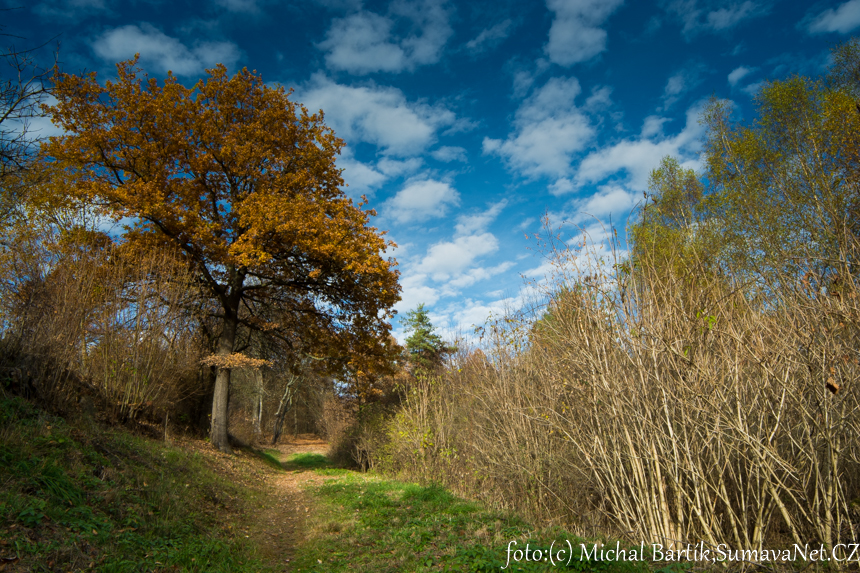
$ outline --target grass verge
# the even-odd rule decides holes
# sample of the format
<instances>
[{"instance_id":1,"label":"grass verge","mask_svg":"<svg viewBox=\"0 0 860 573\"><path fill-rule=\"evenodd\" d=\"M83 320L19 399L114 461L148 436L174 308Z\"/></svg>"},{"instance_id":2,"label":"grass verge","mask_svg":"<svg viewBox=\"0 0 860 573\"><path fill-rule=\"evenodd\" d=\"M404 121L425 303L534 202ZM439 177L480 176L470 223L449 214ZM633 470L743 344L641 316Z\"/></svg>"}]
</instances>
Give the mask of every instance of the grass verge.
<instances>
[{"instance_id":1,"label":"grass verge","mask_svg":"<svg viewBox=\"0 0 860 573\"><path fill-rule=\"evenodd\" d=\"M239 515L262 503L253 489L227 481L210 469L199 454L190 453L121 431L102 428L91 422L70 423L41 411L23 399L0 395L0 571L92 571L116 573L146 571L221 572L265 571L241 530Z\"/></svg>"},{"instance_id":2,"label":"grass verge","mask_svg":"<svg viewBox=\"0 0 860 573\"><path fill-rule=\"evenodd\" d=\"M426 487L353 472L334 473L329 470L316 470L320 475L335 476L322 485L310 488L319 510L310 525L307 539L296 556L295 571L316 572L420 572L439 571L462 572L487 572L512 571L649 571L644 563L618 563L588 559L580 555L579 544L584 541L559 530L536 531L523 521L511 515L485 509L478 504L460 499L438 486ZM513 557L507 565L507 547L512 540L517 542L513 549L525 550L527 543L532 560L526 563L524 552L518 562ZM556 556L563 555L564 563L535 560L536 549L546 558L552 545ZM572 553L557 553L572 546Z\"/></svg>"}]
</instances>

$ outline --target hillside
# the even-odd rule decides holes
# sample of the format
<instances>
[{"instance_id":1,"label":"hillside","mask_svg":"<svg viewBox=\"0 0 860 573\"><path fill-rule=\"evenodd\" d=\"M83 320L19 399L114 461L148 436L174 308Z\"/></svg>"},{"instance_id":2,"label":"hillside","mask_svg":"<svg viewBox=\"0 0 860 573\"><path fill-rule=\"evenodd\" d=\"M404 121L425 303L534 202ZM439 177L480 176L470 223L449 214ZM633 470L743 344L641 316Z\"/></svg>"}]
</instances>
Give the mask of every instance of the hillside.
<instances>
[{"instance_id":1,"label":"hillside","mask_svg":"<svg viewBox=\"0 0 860 573\"><path fill-rule=\"evenodd\" d=\"M166 443L120 428L103 426L87 418L68 420L53 416L19 397L1 396L0 409L0 571L197 572L358 571L497 571L505 564L505 549L512 540L546 550L552 541L577 540L558 529L536 529L511 514L491 510L459 498L439 486L404 483L333 466L324 455L328 444L310 435L300 435L272 450L239 450L233 455L221 454L204 440L174 437ZM579 561L579 554L569 568L579 570L629 570L636 568ZM534 571L558 569L546 563L513 563L509 570Z\"/></svg>"}]
</instances>

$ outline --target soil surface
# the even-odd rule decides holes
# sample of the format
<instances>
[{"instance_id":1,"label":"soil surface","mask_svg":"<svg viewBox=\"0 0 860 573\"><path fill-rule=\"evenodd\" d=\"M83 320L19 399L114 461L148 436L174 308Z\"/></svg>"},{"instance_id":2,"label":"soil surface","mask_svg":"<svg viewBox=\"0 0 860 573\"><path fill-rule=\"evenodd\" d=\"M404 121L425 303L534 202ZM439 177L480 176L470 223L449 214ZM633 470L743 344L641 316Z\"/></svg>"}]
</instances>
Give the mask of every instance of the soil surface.
<instances>
[{"instance_id":1,"label":"soil surface","mask_svg":"<svg viewBox=\"0 0 860 573\"><path fill-rule=\"evenodd\" d=\"M193 450L211 462L212 469L233 481L237 481L262 493L264 497L264 508L255 510L258 514L234 516L237 536L244 536L258 548L259 557L276 571L290 571L295 549L304 537L306 519L314 509L303 489L306 484L320 483L333 478L318 475L311 469L304 469L280 471L264 464L254 454L236 449L235 455L227 455L213 449L209 443L199 440L177 440L176 446ZM291 454L302 453L327 454L329 445L313 434L300 434L296 436L285 436L277 446L262 444L258 447L284 463Z\"/></svg>"},{"instance_id":2,"label":"soil surface","mask_svg":"<svg viewBox=\"0 0 860 573\"><path fill-rule=\"evenodd\" d=\"M255 521L250 533L261 553L261 557L273 565L280 565L284 571L289 571L294 549L304 537L305 521L313 508L302 489L305 484L316 483L332 478L319 476L312 470L294 470L286 472L271 472L267 483L271 489L272 502ZM283 462L292 454L301 453L327 454L328 444L314 435L301 434L294 438L287 438L279 445L266 447L266 451L276 450L280 452L279 460Z\"/></svg>"}]
</instances>

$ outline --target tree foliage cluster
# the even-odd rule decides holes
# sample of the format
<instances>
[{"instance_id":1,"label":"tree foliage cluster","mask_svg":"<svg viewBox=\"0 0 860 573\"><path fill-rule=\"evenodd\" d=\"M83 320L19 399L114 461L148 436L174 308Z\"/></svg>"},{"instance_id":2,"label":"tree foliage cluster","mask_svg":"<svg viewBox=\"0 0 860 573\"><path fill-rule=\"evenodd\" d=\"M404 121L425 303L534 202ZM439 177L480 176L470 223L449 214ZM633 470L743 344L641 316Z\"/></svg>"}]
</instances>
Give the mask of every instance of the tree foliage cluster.
<instances>
[{"instance_id":1,"label":"tree foliage cluster","mask_svg":"<svg viewBox=\"0 0 860 573\"><path fill-rule=\"evenodd\" d=\"M700 175L682 167L675 158L665 158L651 176L650 193L631 232L634 260L657 259L678 273L718 273L755 283L764 295L777 282L807 274L822 284L842 273L858 274L857 240L860 235L860 179L858 175L860 147L860 74L860 45L856 39L834 49L834 64L827 76L816 78L797 76L765 83L756 97L757 114L753 122L734 122L731 102L713 99L701 119L708 128L703 154L705 171Z\"/></svg>"}]
</instances>

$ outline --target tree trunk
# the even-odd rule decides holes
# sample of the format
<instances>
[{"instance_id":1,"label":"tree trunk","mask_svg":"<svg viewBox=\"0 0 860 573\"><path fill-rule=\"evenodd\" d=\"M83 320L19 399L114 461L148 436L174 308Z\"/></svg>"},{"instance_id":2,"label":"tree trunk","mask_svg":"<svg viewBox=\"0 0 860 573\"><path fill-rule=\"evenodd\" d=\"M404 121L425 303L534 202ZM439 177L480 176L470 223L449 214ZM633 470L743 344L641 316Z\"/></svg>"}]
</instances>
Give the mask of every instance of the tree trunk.
<instances>
[{"instance_id":1,"label":"tree trunk","mask_svg":"<svg viewBox=\"0 0 860 573\"><path fill-rule=\"evenodd\" d=\"M218 367L213 398L210 435L211 444L218 449L226 453L232 453L228 438L228 413L230 369ZM219 340L217 356L222 357L229 356L233 351L238 322L237 317L234 315L225 317L223 331Z\"/></svg>"},{"instance_id":2,"label":"tree trunk","mask_svg":"<svg viewBox=\"0 0 860 573\"><path fill-rule=\"evenodd\" d=\"M297 377L291 375L288 381L287 381L283 395L280 402L279 407L275 415L275 421L273 431L273 438L272 445L276 445L281 435L284 419L286 415L292 406L293 398L295 392L293 387Z\"/></svg>"},{"instance_id":3,"label":"tree trunk","mask_svg":"<svg viewBox=\"0 0 860 573\"><path fill-rule=\"evenodd\" d=\"M255 438L259 439L261 432L261 423L263 407L263 395L264 393L262 372L259 369L255 371L256 389L256 400L255 409L254 426Z\"/></svg>"}]
</instances>

